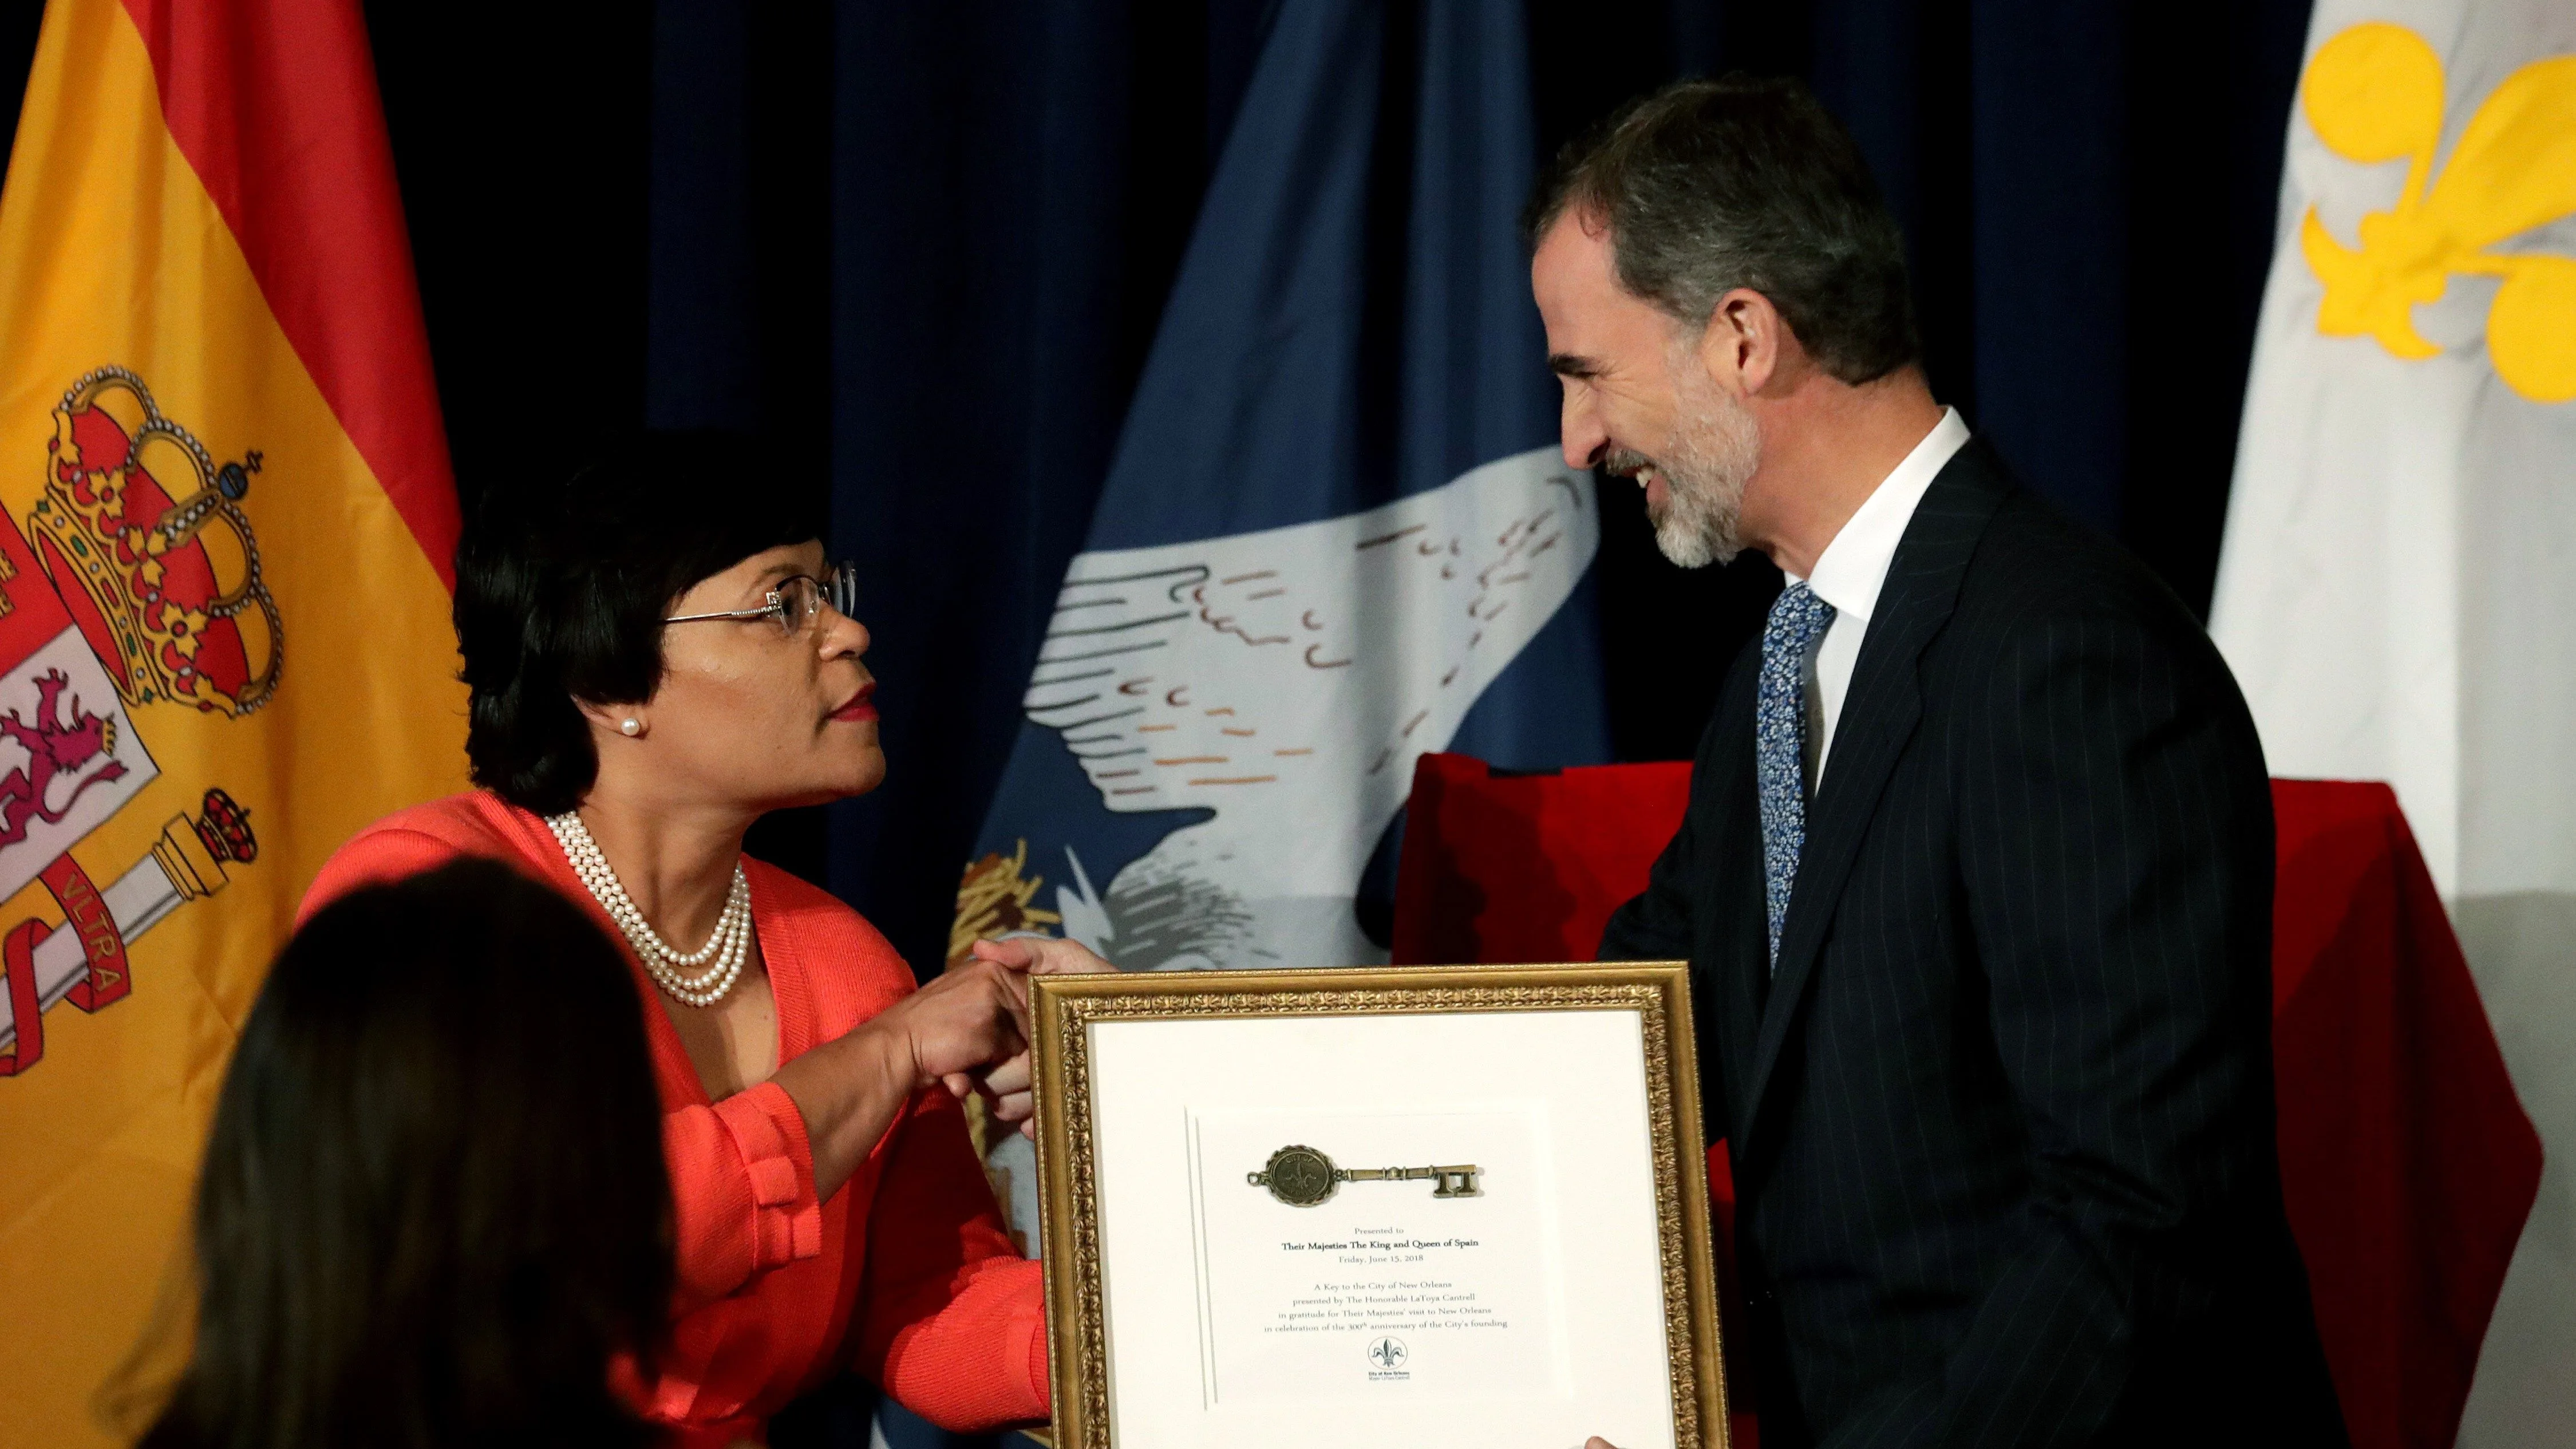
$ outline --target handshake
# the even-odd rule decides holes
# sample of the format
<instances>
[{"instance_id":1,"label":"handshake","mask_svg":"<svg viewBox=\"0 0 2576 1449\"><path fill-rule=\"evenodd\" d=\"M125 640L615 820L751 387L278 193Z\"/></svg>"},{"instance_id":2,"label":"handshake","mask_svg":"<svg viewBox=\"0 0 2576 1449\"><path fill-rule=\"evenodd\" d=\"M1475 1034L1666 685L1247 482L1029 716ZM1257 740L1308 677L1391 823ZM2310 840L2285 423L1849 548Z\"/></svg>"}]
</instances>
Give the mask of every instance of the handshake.
<instances>
[{"instance_id":1,"label":"handshake","mask_svg":"<svg viewBox=\"0 0 2576 1449\"><path fill-rule=\"evenodd\" d=\"M878 1018L887 1028L903 1032L918 1085L940 1084L961 1101L971 1092L985 1097L993 1119L1017 1125L1024 1136L1034 1133L1028 981L1029 975L1109 972L1117 969L1079 943L1068 939L1023 936L975 942L969 957Z\"/></svg>"}]
</instances>

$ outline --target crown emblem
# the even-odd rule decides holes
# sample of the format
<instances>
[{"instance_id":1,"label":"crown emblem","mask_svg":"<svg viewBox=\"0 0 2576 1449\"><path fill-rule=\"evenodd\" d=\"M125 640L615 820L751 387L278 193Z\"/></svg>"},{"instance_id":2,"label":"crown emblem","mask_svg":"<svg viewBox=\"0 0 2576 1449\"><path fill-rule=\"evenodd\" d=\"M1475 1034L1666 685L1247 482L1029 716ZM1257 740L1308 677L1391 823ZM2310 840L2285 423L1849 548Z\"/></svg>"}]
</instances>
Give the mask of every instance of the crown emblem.
<instances>
[{"instance_id":1,"label":"crown emblem","mask_svg":"<svg viewBox=\"0 0 2576 1449\"><path fill-rule=\"evenodd\" d=\"M2404 188L2394 207L2361 218L2358 250L2335 240L2312 205L2302 221L2300 240L2305 258L2326 289L2317 324L2325 335L2370 335L2397 358L2427 359L2442 350L2415 330L2412 308L2442 298L2454 273L2501 278L2487 315L2486 346L2498 377L2522 396L2543 404L2576 400L2576 259L2536 250L2498 250L2498 245L2576 211L2576 54L2535 61L2508 75L2471 115L2437 177L2433 166L2446 112L2442 59L2417 33L2394 24L2372 22L2348 27L2321 46L2302 78L2302 107L2327 149L2357 163L2409 162Z\"/></svg>"},{"instance_id":2,"label":"crown emblem","mask_svg":"<svg viewBox=\"0 0 2576 1449\"><path fill-rule=\"evenodd\" d=\"M256 711L274 695L283 659L283 627L278 605L264 583L255 535L240 503L262 461L258 451L220 466L195 436L163 416L142 380L124 367L98 367L74 383L55 410L44 491L29 517L29 539L89 644L130 706L166 700L239 717ZM187 484L175 499L166 478Z\"/></svg>"}]
</instances>

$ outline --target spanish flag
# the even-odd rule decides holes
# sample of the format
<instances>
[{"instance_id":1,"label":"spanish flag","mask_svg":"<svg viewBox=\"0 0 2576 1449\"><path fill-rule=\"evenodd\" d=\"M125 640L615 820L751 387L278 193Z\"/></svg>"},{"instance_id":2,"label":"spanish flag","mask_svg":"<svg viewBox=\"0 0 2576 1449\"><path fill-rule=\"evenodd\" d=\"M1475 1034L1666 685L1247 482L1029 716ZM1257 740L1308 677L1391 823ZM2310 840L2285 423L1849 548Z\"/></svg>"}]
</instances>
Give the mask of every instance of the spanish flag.
<instances>
[{"instance_id":1,"label":"spanish flag","mask_svg":"<svg viewBox=\"0 0 2576 1449\"><path fill-rule=\"evenodd\" d=\"M187 1275L186 1217L203 1133L233 1040L306 885L334 847L376 816L462 787L464 703L448 619L456 504L387 140L357 0L50 0L0 204L0 977L0 1447L109 1443L100 1390Z\"/></svg>"}]
</instances>

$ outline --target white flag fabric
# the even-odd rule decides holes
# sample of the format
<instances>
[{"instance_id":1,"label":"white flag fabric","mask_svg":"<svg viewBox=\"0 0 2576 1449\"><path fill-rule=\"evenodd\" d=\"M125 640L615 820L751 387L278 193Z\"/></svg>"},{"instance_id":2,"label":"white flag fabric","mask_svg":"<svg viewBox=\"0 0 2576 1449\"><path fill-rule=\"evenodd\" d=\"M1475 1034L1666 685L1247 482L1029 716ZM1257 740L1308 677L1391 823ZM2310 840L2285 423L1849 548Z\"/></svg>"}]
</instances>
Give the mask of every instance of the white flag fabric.
<instances>
[{"instance_id":1,"label":"white flag fabric","mask_svg":"<svg viewBox=\"0 0 2576 1449\"><path fill-rule=\"evenodd\" d=\"M2565 0L2318 0L2288 135L2278 236L2255 351L2211 625L2256 715L2274 775L2390 781L2447 901L2508 1066L2549 1154L2541 1188L2492 1321L2459 1442L2472 1449L2566 1441L2576 1420L2576 953L2576 7Z\"/></svg>"}]
</instances>

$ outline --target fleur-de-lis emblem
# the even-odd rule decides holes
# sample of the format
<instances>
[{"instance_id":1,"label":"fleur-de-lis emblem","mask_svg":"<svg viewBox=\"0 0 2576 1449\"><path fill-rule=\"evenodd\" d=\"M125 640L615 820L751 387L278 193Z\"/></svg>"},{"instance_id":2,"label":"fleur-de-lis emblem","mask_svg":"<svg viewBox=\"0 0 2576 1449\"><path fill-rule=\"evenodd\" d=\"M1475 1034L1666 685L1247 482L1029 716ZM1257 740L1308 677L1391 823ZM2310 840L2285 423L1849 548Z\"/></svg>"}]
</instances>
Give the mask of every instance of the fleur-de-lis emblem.
<instances>
[{"instance_id":1,"label":"fleur-de-lis emblem","mask_svg":"<svg viewBox=\"0 0 2576 1449\"><path fill-rule=\"evenodd\" d=\"M2373 21L2342 30L2318 50L2302 77L2302 107L2310 125L2329 150L2357 163L2410 162L2397 205L2361 218L2358 251L2339 244L2311 205L2301 225L2301 250L2326 289L2317 327L2326 335L2371 336L2398 358L2427 359L2442 350L2415 331L2411 308L2442 297L2452 274L2489 274L2503 279L2489 310L2485 339L2496 374L2519 394L2542 404L2576 400L2576 258L2538 252L2497 252L2489 247L2576 212L2576 54L2540 60L2516 70L2477 108L2436 178L2433 165L2445 115L2442 59L2422 37L2401 26Z\"/></svg>"}]
</instances>

